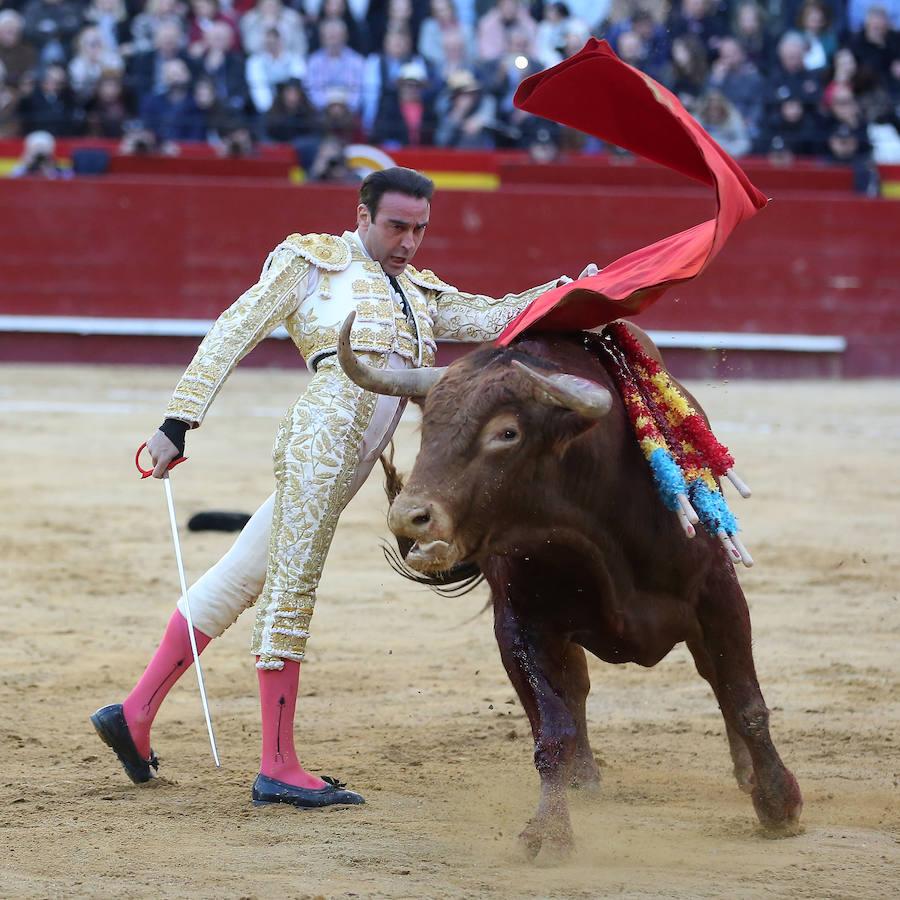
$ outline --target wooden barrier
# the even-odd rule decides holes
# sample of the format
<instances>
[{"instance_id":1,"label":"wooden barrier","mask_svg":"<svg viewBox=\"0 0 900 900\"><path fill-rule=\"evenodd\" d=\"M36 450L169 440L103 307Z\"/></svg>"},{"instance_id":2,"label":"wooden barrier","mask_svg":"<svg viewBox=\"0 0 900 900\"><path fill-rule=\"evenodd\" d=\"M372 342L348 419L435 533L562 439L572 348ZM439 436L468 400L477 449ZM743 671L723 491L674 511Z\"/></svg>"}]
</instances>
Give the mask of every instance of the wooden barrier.
<instances>
[{"instance_id":1,"label":"wooden barrier","mask_svg":"<svg viewBox=\"0 0 900 900\"><path fill-rule=\"evenodd\" d=\"M355 192L350 188L318 185L294 186L265 179L175 180L116 178L59 181L0 180L0 315L212 319L255 279L267 252L291 231L339 231L354 227ZM802 355L781 350L729 351L725 371L719 355L706 348L695 348L706 369L737 374L794 374L895 375L900 373L900 294L896 240L897 205L840 194L788 193L740 229L711 267L695 282L673 289L642 317L641 324L666 331L831 335L846 338L846 352ZM524 288L565 272L575 277L587 261L604 262L711 216L713 200L702 190L531 186L511 187L492 192L446 191L436 197L428 236L416 261L463 288L496 294ZM86 354L88 338L8 333L0 336L0 359L45 357L38 347L52 348L52 357L70 360ZM149 338L140 360L176 361L160 345L184 341L177 354L184 361L196 339ZM101 336L106 356L140 339Z\"/></svg>"}]
</instances>

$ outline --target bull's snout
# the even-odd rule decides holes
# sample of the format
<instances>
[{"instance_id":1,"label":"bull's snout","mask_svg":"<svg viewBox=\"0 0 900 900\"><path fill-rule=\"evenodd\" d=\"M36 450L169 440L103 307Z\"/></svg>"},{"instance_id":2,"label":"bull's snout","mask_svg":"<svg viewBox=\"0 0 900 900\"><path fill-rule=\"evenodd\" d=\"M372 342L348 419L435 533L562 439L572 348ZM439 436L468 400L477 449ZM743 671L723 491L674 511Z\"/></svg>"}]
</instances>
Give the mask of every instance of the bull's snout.
<instances>
[{"instance_id":1,"label":"bull's snout","mask_svg":"<svg viewBox=\"0 0 900 900\"><path fill-rule=\"evenodd\" d=\"M394 501L389 511L388 524L395 536L412 539L415 543L406 558L406 562L414 568L422 570L440 568L451 564L453 555L450 517L442 505L436 500L401 494Z\"/></svg>"},{"instance_id":2,"label":"bull's snout","mask_svg":"<svg viewBox=\"0 0 900 900\"><path fill-rule=\"evenodd\" d=\"M406 497L402 492L395 500L390 509L388 520L389 527L397 536L426 541L438 539L447 540L449 518L439 502L414 496Z\"/></svg>"}]
</instances>

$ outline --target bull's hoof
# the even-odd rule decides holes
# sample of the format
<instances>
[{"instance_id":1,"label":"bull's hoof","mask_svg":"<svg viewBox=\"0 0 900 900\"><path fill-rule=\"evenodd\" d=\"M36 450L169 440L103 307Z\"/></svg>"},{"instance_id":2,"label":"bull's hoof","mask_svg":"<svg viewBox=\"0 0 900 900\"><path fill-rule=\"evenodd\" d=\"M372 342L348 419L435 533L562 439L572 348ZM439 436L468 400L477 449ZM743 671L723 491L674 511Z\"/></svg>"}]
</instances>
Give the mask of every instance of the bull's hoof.
<instances>
[{"instance_id":1,"label":"bull's hoof","mask_svg":"<svg viewBox=\"0 0 900 900\"><path fill-rule=\"evenodd\" d=\"M785 772L786 777L776 789L770 786L768 790L764 790L759 784L754 785L751 795L753 804L764 833L769 837L777 838L793 836L801 832L800 819L803 803L799 787L792 774Z\"/></svg>"},{"instance_id":2,"label":"bull's hoof","mask_svg":"<svg viewBox=\"0 0 900 900\"><path fill-rule=\"evenodd\" d=\"M526 858L530 861L535 861L540 853L540 861L552 864L561 862L570 857L574 849L574 837L568 822L548 824L533 818L519 835L519 843Z\"/></svg>"}]
</instances>

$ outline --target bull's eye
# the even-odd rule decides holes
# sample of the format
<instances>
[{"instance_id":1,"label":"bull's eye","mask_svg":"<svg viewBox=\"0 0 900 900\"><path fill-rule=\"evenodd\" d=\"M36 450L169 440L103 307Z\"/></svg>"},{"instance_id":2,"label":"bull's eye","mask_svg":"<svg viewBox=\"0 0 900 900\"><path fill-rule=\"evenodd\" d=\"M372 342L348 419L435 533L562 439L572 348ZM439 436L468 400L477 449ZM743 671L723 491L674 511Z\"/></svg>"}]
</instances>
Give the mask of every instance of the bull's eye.
<instances>
[{"instance_id":1,"label":"bull's eye","mask_svg":"<svg viewBox=\"0 0 900 900\"><path fill-rule=\"evenodd\" d=\"M501 440L509 442L516 440L518 437L518 433L515 429L511 428L507 428L502 431L498 436Z\"/></svg>"}]
</instances>

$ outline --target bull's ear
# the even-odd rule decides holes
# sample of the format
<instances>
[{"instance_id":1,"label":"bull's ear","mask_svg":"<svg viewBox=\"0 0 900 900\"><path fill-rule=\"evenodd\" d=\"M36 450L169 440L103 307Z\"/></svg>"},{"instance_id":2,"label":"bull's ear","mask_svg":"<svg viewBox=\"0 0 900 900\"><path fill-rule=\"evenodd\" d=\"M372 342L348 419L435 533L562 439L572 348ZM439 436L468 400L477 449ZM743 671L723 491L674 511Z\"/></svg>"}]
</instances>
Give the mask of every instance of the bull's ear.
<instances>
[{"instance_id":1,"label":"bull's ear","mask_svg":"<svg viewBox=\"0 0 900 900\"><path fill-rule=\"evenodd\" d=\"M564 455L574 441L586 434L599 423L599 419L587 417L577 412L567 409L560 409L552 416L552 448L555 453L560 456Z\"/></svg>"}]
</instances>

